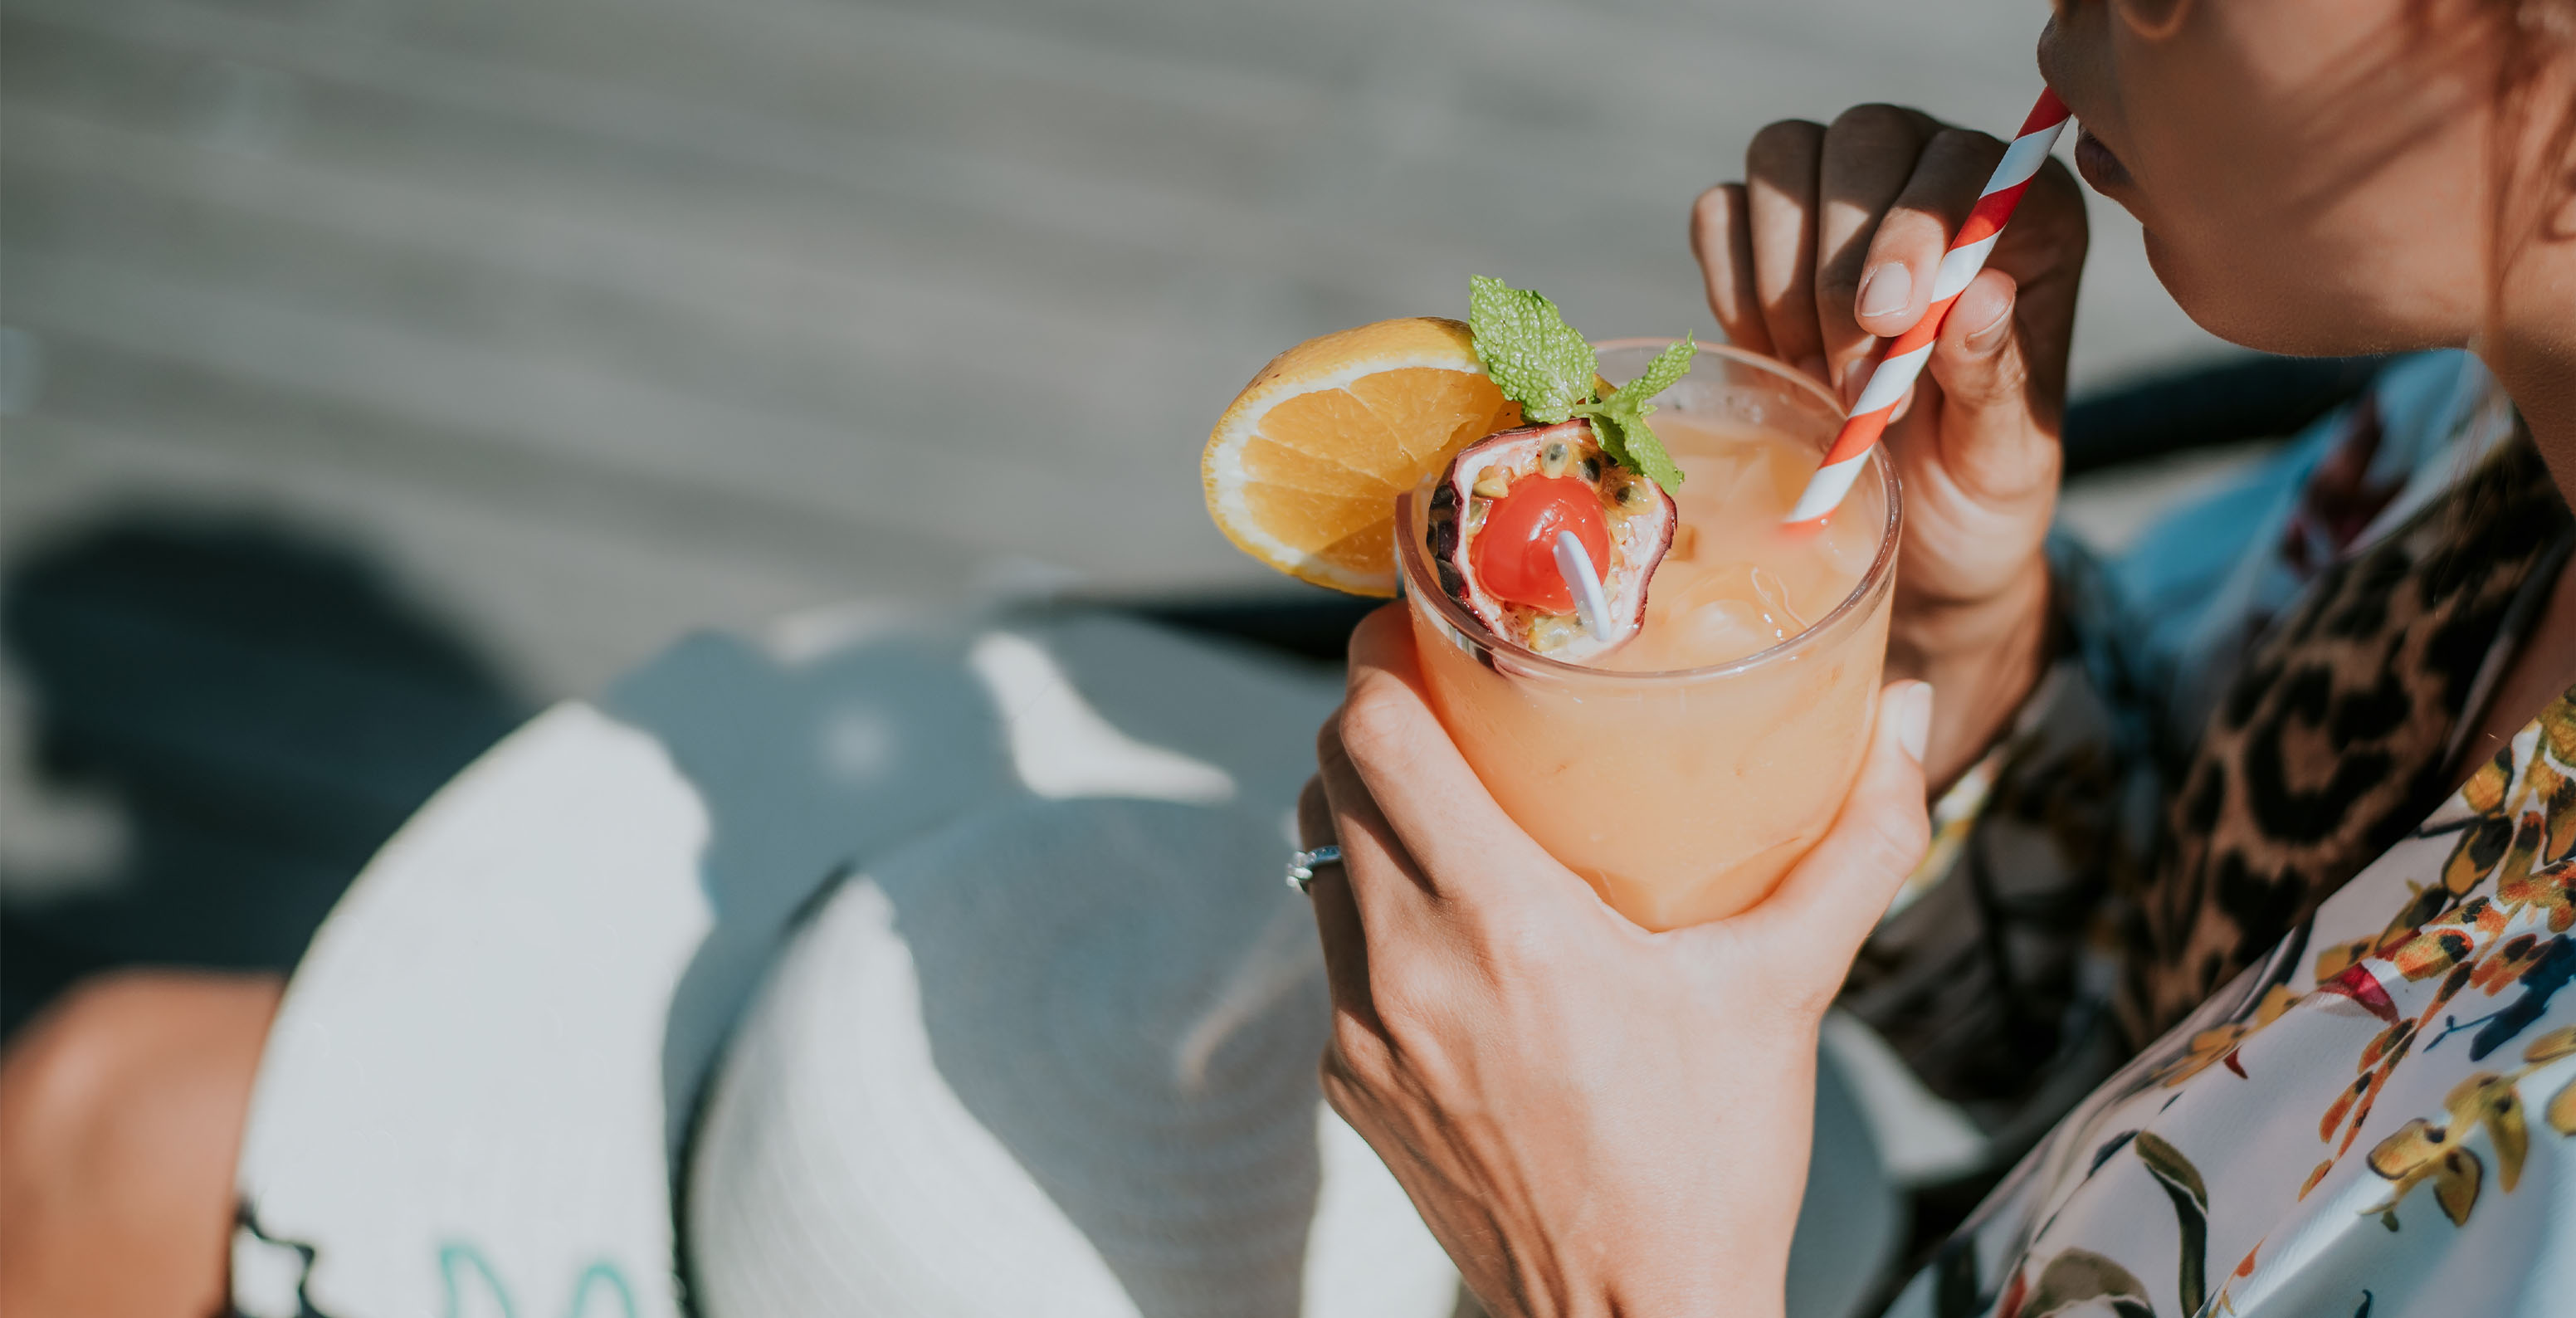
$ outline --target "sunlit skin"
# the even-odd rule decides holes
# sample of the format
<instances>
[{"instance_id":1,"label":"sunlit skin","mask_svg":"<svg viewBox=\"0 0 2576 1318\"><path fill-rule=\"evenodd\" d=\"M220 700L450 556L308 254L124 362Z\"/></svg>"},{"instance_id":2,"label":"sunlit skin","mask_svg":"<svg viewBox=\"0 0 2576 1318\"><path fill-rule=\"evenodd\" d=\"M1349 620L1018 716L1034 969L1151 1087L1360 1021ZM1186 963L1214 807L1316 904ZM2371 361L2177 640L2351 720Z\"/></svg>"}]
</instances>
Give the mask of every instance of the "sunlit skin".
<instances>
[{"instance_id":1,"label":"sunlit skin","mask_svg":"<svg viewBox=\"0 0 2576 1318\"><path fill-rule=\"evenodd\" d=\"M1807 1155L1817 1023L1851 955L1924 844L1923 796L1972 758L2035 680L2049 615L2039 544L2054 508L2067 352L2086 234L2081 194L2062 169L2043 172L1985 273L1962 295L1890 448L1906 480L1908 528L1889 666L1940 688L1900 682L1881 695L1869 758L1832 831L1768 901L1729 921L1650 935L1619 919L1501 815L1422 702L1402 614L1381 611L1355 636L1348 701L1320 738L1322 771L1300 812L1310 842L1338 836L1350 857L1313 884L1336 1018L1323 1070L1326 1095L1380 1151L1495 1318L1584 1314L1777 1315ZM2464 344L2482 355L2524 414L2563 494L2576 470L2576 175L2548 114L2500 115L2490 89L2508 51L2535 59L2522 100L2545 111L2576 105L2576 60L2543 37L2576 28L2576 0L2532 0L2547 21L2507 39L2503 5L2453 0L2085 0L2063 5L2040 46L2041 69L2087 127L2076 153L2095 187L2144 221L2150 258L2186 311L2218 334L2266 350L2339 353ZM278 985L260 978L161 976L96 985L25 1029L0 1064L0 1313L204 1312L223 1293L232 1157ZM1863 106L1827 125L1773 124L1747 149L1745 178L1701 197L1691 228L1712 307L1734 341L1801 365L1847 390L1870 343L1919 317L1939 250L2002 147L1913 111ZM2576 674L2576 577L2563 576L2463 760L2479 760Z\"/></svg>"},{"instance_id":2,"label":"sunlit skin","mask_svg":"<svg viewBox=\"0 0 2576 1318\"><path fill-rule=\"evenodd\" d=\"M1323 1068L1327 1096L1386 1159L1492 1314L1777 1314L1806 1157L1816 1029L1854 949L1922 844L1924 799L1985 747L2039 675L2051 614L2041 542L2055 507L2068 346L2086 235L2082 195L2062 167L2044 171L1986 270L1960 299L1890 445L1906 484L1908 525L1889 668L1939 687L1893 684L1881 697L1872 755L1832 831L1770 901L1713 925L1647 935L1612 914L1498 811L1423 704L1401 616L1381 611L1355 636L1347 702L1321 735L1322 771L1301 815L1310 842L1337 836L1349 859L1313 885L1337 1019ZM2076 154L2093 186L2142 220L2154 266L2189 315L2223 337L2270 351L2337 354L2462 345L2479 353L2524 415L2563 495L2576 485L2576 169L2554 117L2576 104L2576 55L2472 0L2082 0L2061 6L2040 45L2041 70L2086 126ZM1893 107L1861 107L1828 125L1776 123L1749 145L1745 179L1702 196L1691 225L1713 309L1734 342L1779 355L1850 393L1870 342L1920 317L1942 244L2002 149L1999 142ZM2576 677L2576 593L2563 575L2463 755L2474 764ZM2519 114L2497 96L2503 59L2530 57ZM2576 2L2527 5L2576 30Z\"/></svg>"},{"instance_id":3,"label":"sunlit skin","mask_svg":"<svg viewBox=\"0 0 2576 1318\"><path fill-rule=\"evenodd\" d=\"M2076 161L2088 184L2141 219L2153 268L2186 311L2212 332L2249 347L2294 354L2357 354L2467 344L2480 326L2490 265L2483 228L2494 207L2485 169L2492 80L2475 48L2493 37L2458 18L2482 7L2446 0L2418 28L2391 6L2378 23L2328 17L2308 4L2198 4L2188 18L2172 3L2133 6L2148 22L2125 22L2103 5L2072 6L2057 17L2039 46L2040 66L2082 118Z\"/></svg>"},{"instance_id":4,"label":"sunlit skin","mask_svg":"<svg viewBox=\"0 0 2576 1318\"><path fill-rule=\"evenodd\" d=\"M283 988L276 975L181 971L121 971L84 981L23 1026L0 1061L0 1314L119 1318L229 1312L225 1281L234 1205L233 1175L258 1060Z\"/></svg>"}]
</instances>

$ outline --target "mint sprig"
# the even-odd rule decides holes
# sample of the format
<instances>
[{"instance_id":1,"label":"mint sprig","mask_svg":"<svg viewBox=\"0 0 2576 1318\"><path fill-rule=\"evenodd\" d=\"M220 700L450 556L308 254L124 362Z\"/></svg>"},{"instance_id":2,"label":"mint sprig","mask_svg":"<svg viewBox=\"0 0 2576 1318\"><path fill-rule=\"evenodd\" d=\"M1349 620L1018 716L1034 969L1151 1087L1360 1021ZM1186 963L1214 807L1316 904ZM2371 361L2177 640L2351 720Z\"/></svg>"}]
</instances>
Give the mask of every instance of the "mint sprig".
<instances>
[{"instance_id":1,"label":"mint sprig","mask_svg":"<svg viewBox=\"0 0 2576 1318\"><path fill-rule=\"evenodd\" d=\"M1598 402L1579 405L1575 412L1586 417L1603 449L1621 464L1648 477L1666 490L1677 489L1684 477L1645 418L1658 409L1647 401L1679 380L1690 368L1696 347L1694 337L1689 334L1657 355L1640 375Z\"/></svg>"},{"instance_id":2,"label":"mint sprig","mask_svg":"<svg viewBox=\"0 0 2576 1318\"><path fill-rule=\"evenodd\" d=\"M1477 357L1505 397L1520 403L1525 421L1552 425L1580 415L1588 421L1598 442L1613 459L1669 490L1679 487L1683 475L1644 418L1655 410L1647 401L1689 372L1696 346L1689 336L1659 354L1637 378L1605 395L1599 395L1598 358L1588 341L1567 325L1557 307L1535 291L1512 288L1497 278L1472 276L1469 323Z\"/></svg>"},{"instance_id":3,"label":"mint sprig","mask_svg":"<svg viewBox=\"0 0 2576 1318\"><path fill-rule=\"evenodd\" d=\"M1567 325L1554 304L1534 291L1514 289L1495 277L1475 276L1471 277L1470 322L1475 353L1503 394L1521 404L1525 420L1545 425L1567 421L1576 405L1593 398L1598 359L1588 341Z\"/></svg>"}]
</instances>

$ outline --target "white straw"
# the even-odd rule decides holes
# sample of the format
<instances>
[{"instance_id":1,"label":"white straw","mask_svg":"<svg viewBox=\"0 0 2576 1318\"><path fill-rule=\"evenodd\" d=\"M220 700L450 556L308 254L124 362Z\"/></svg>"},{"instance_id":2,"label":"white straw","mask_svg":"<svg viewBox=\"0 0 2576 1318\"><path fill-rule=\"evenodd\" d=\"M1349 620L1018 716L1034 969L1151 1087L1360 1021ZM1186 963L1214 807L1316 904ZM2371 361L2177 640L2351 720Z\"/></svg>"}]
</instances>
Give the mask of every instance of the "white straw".
<instances>
[{"instance_id":1,"label":"white straw","mask_svg":"<svg viewBox=\"0 0 2576 1318\"><path fill-rule=\"evenodd\" d=\"M1559 530L1554 547L1555 563L1575 600L1579 619L1596 641L1606 643L1612 639L1612 625L1609 606L1591 562L1581 543L1572 531Z\"/></svg>"}]
</instances>

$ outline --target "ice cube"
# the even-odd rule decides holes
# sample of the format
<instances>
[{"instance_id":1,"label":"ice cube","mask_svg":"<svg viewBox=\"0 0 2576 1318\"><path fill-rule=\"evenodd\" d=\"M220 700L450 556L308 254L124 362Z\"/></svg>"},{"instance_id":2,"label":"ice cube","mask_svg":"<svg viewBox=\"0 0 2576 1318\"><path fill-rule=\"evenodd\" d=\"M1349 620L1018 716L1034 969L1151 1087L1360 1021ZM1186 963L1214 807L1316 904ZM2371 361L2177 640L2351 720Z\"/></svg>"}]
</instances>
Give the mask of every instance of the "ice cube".
<instances>
[{"instance_id":1,"label":"ice cube","mask_svg":"<svg viewBox=\"0 0 2576 1318\"><path fill-rule=\"evenodd\" d=\"M1832 517L1818 537L1818 552L1843 580L1856 581L1869 567L1876 554L1879 526L1863 524L1870 520L1847 512Z\"/></svg>"},{"instance_id":2,"label":"ice cube","mask_svg":"<svg viewBox=\"0 0 2576 1318\"><path fill-rule=\"evenodd\" d=\"M1745 501L1748 509L1775 507L1783 515L1794 502L1806 474L1781 460L1788 454L1783 445L1769 442L1750 442L1737 447L1735 469L1730 475L1734 497Z\"/></svg>"},{"instance_id":3,"label":"ice cube","mask_svg":"<svg viewBox=\"0 0 2576 1318\"><path fill-rule=\"evenodd\" d=\"M1758 606L1742 599L1721 599L1693 607L1681 621L1695 665L1722 663L1766 649L1779 639Z\"/></svg>"},{"instance_id":4,"label":"ice cube","mask_svg":"<svg viewBox=\"0 0 2576 1318\"><path fill-rule=\"evenodd\" d=\"M1776 574L1765 568L1757 566L1752 568L1749 575L1754 590L1767 609L1766 617L1774 621L1785 619L1799 630L1803 630L1808 624L1792 605L1787 586Z\"/></svg>"},{"instance_id":5,"label":"ice cube","mask_svg":"<svg viewBox=\"0 0 2576 1318\"><path fill-rule=\"evenodd\" d=\"M1718 452L1685 451L1671 455L1682 474L1684 486L1697 491L1726 488L1735 478L1736 457L1732 449Z\"/></svg>"}]
</instances>

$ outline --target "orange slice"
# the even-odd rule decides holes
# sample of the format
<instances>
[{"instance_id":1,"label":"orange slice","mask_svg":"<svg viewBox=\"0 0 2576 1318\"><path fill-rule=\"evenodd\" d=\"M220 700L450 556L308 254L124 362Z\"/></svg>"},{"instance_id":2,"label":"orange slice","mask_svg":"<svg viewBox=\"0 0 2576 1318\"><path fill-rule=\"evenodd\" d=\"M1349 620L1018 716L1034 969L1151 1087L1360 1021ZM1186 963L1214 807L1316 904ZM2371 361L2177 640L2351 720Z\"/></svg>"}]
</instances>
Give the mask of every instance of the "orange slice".
<instances>
[{"instance_id":1,"label":"orange slice","mask_svg":"<svg viewBox=\"0 0 2576 1318\"><path fill-rule=\"evenodd\" d=\"M1443 318L1412 318L1380 322L1309 340L1272 360L1230 404L1210 436L1202 461L1207 508L1219 528L1242 550L1279 571L1318 584L1361 595L1392 596L1397 588L1392 539L1395 498L1437 472L1464 445L1521 422L1518 404L1506 401L1478 364L1466 324Z\"/></svg>"}]
</instances>

